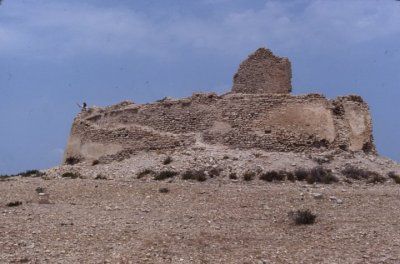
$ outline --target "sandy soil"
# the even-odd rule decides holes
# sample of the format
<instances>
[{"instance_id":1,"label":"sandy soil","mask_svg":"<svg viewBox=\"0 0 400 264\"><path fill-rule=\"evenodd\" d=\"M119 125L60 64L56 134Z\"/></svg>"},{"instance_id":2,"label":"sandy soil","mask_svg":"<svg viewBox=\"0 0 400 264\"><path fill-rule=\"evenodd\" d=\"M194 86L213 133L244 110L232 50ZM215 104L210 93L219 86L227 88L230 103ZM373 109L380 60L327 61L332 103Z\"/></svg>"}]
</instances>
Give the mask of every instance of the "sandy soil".
<instances>
[{"instance_id":1,"label":"sandy soil","mask_svg":"<svg viewBox=\"0 0 400 264\"><path fill-rule=\"evenodd\" d=\"M16 178L0 182L0 263L400 263L400 185L390 182L374 185L363 183L346 184L342 182L329 185L309 185L302 182L265 183L259 179L247 183L242 180L221 182L216 178L203 182L176 180L171 182L146 179L124 180L64 179ZM318 216L314 225L294 225L288 216L288 212L297 209L309 209ZM48 201L37 193L36 187L43 187L49 196ZM8 202L21 201L22 205L8 208ZM158 192L163 186L169 189L168 193Z\"/></svg>"}]
</instances>

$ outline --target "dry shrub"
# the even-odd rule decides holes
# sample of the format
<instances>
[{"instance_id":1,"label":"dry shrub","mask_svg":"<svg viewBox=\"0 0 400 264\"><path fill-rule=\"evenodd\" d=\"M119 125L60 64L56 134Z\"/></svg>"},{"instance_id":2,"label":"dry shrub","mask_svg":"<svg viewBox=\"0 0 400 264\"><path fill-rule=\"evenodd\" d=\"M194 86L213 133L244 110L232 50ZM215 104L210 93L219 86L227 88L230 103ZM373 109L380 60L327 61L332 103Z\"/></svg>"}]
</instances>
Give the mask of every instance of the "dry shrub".
<instances>
[{"instance_id":1,"label":"dry shrub","mask_svg":"<svg viewBox=\"0 0 400 264\"><path fill-rule=\"evenodd\" d=\"M317 216L314 214L308 209L306 210L301 210L293 211L289 212L289 218L291 218L297 226L298 225L310 225L315 223L315 220Z\"/></svg>"},{"instance_id":2,"label":"dry shrub","mask_svg":"<svg viewBox=\"0 0 400 264\"><path fill-rule=\"evenodd\" d=\"M307 170L303 168L300 168L295 170L294 175L296 179L296 180L301 181L302 181L306 180L309 174L309 170Z\"/></svg>"},{"instance_id":3,"label":"dry shrub","mask_svg":"<svg viewBox=\"0 0 400 264\"><path fill-rule=\"evenodd\" d=\"M175 176L179 173L178 172L170 170L165 170L167 171L162 171L155 175L154 178L156 180L163 180L174 177Z\"/></svg>"},{"instance_id":4,"label":"dry shrub","mask_svg":"<svg viewBox=\"0 0 400 264\"><path fill-rule=\"evenodd\" d=\"M316 166L318 167L313 168L310 172L306 179L307 183L311 184L316 183L320 183L329 184L333 182L338 182L338 178L337 178L333 175L331 171L321 166Z\"/></svg>"},{"instance_id":5,"label":"dry shrub","mask_svg":"<svg viewBox=\"0 0 400 264\"><path fill-rule=\"evenodd\" d=\"M195 180L201 182L203 182L207 180L207 176L204 170L186 170L182 175L182 179L185 180Z\"/></svg>"},{"instance_id":6,"label":"dry shrub","mask_svg":"<svg viewBox=\"0 0 400 264\"><path fill-rule=\"evenodd\" d=\"M256 175L256 173L251 171L247 171L243 174L243 178L245 181L249 181L253 180Z\"/></svg>"},{"instance_id":7,"label":"dry shrub","mask_svg":"<svg viewBox=\"0 0 400 264\"><path fill-rule=\"evenodd\" d=\"M73 172L68 172L64 173L60 176L63 178L68 178L73 179L82 178L82 177L79 173Z\"/></svg>"},{"instance_id":8,"label":"dry shrub","mask_svg":"<svg viewBox=\"0 0 400 264\"><path fill-rule=\"evenodd\" d=\"M388 173L388 177L392 179L393 179L396 184L400 184L400 175L397 174L393 171L392 171Z\"/></svg>"},{"instance_id":9,"label":"dry shrub","mask_svg":"<svg viewBox=\"0 0 400 264\"><path fill-rule=\"evenodd\" d=\"M172 163L173 160L172 157L168 156L163 160L163 164L165 165L169 165L168 164Z\"/></svg>"},{"instance_id":10,"label":"dry shrub","mask_svg":"<svg viewBox=\"0 0 400 264\"><path fill-rule=\"evenodd\" d=\"M143 178L145 176L150 174L154 174L154 171L150 169L146 169L144 170L143 170L139 172L138 173L136 177L137 177L137 179Z\"/></svg>"}]
</instances>

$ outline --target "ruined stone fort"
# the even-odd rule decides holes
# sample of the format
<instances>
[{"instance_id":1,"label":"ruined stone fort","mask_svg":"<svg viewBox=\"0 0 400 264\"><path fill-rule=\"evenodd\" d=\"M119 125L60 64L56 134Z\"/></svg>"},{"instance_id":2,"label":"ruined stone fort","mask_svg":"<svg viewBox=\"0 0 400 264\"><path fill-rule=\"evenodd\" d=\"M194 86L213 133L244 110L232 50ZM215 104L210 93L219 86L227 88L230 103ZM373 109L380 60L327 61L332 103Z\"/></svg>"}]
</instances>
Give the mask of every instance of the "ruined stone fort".
<instances>
[{"instance_id":1,"label":"ruined stone fort","mask_svg":"<svg viewBox=\"0 0 400 264\"><path fill-rule=\"evenodd\" d=\"M349 95L330 100L319 94L312 94L295 96L290 94L292 90L291 79L291 62L286 58L277 57L268 49L260 48L243 61L233 79L232 91L221 96L214 93L197 93L188 98L178 99L167 98L153 103L137 104L127 101L106 108L91 107L78 114L73 123L63 161L68 159L87 160L128 156L140 151L154 151L177 150L200 145L220 146L235 149L259 149L272 152L315 152L329 150L376 152L373 141L371 119L368 106L359 96Z\"/></svg>"}]
</instances>

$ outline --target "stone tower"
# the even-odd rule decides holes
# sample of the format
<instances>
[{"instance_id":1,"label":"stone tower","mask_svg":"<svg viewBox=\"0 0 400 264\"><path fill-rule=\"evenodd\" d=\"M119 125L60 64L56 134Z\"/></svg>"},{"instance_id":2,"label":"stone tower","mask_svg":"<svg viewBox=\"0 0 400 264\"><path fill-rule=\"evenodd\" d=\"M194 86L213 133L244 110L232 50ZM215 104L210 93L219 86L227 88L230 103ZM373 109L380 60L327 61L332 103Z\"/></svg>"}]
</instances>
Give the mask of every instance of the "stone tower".
<instances>
[{"instance_id":1,"label":"stone tower","mask_svg":"<svg viewBox=\"0 0 400 264\"><path fill-rule=\"evenodd\" d=\"M255 94L288 94L292 91L291 80L292 75L291 72L291 64L289 60L290 59L277 57L269 50L265 48L259 48L244 61L240 64L239 69L234 76L232 92L236 93Z\"/></svg>"}]
</instances>

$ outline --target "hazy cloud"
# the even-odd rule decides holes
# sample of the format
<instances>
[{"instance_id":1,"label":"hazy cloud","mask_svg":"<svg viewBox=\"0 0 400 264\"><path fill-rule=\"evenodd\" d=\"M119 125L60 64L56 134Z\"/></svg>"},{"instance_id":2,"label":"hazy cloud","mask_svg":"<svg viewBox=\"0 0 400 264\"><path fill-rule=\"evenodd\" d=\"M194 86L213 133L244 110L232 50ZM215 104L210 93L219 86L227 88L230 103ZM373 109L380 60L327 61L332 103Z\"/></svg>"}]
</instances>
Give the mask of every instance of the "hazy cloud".
<instances>
[{"instance_id":1,"label":"hazy cloud","mask_svg":"<svg viewBox=\"0 0 400 264\"><path fill-rule=\"evenodd\" d=\"M395 1L310 1L266 1L264 7L257 10L244 8L233 12L221 10L220 16L204 18L190 16L158 17L150 17L145 14L120 7L105 8L82 3L42 0L38 1L10 2L2 7L4 14L0 21L0 54L45 57L62 57L93 53L104 54L122 54L128 52L139 55L164 56L182 48L209 49L232 53L262 45L276 46L293 49L310 45L318 50L338 46L338 39L341 46L350 45L400 33L400 5ZM225 0L204 0L205 4L222 2Z\"/></svg>"}]
</instances>

